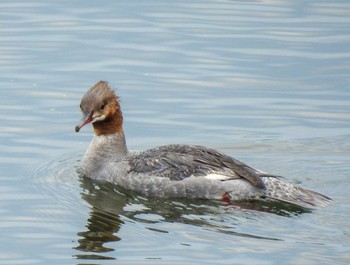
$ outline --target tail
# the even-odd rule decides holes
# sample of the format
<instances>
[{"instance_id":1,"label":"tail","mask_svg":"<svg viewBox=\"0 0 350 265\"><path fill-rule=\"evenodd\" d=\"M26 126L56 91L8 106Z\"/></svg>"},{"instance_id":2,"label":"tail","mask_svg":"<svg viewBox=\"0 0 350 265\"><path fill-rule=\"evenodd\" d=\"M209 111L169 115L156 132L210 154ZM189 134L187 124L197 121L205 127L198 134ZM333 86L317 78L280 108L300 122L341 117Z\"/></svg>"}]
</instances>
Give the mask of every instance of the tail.
<instances>
[{"instance_id":1,"label":"tail","mask_svg":"<svg viewBox=\"0 0 350 265\"><path fill-rule=\"evenodd\" d=\"M262 176L261 178L266 187L266 197L277 200L289 203L310 209L316 209L321 207L325 207L331 204L332 200L328 197L322 194L297 186L281 181L280 178L272 176Z\"/></svg>"}]
</instances>

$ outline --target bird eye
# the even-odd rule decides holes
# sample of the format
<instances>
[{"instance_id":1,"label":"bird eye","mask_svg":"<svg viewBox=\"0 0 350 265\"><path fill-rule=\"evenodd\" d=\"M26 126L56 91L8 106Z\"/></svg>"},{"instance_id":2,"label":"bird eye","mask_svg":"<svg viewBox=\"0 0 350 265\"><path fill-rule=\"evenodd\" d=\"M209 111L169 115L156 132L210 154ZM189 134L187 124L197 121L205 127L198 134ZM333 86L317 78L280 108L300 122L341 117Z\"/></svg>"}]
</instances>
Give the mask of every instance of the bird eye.
<instances>
[{"instance_id":1,"label":"bird eye","mask_svg":"<svg viewBox=\"0 0 350 265\"><path fill-rule=\"evenodd\" d=\"M105 103L102 103L100 106L100 110L103 110L105 107Z\"/></svg>"}]
</instances>

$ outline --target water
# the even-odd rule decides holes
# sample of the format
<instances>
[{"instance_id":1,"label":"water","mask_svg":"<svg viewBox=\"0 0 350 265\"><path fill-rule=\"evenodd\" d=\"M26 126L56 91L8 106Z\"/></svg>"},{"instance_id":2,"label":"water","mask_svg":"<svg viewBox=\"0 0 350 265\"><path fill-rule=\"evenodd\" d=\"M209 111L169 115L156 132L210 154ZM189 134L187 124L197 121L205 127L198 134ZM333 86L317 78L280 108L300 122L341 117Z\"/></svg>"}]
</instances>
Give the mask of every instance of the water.
<instances>
[{"instance_id":1,"label":"water","mask_svg":"<svg viewBox=\"0 0 350 265\"><path fill-rule=\"evenodd\" d=\"M169 2L139 1L15 1L0 2L0 148L0 264L178 264L350 264L349 194L350 144L350 75L350 4L346 1L176 1ZM241 203L240 207L227 207L216 202L154 199L128 193L110 185L102 185L78 176L76 169L91 138L92 128L85 127L78 135L73 130L81 117L78 105L83 93L98 80L108 80L121 96L128 144L131 149L142 149L168 143L194 143L216 148L262 170L288 177L288 181L325 193L335 200L331 207L311 212L303 212L274 205Z\"/></svg>"}]
</instances>

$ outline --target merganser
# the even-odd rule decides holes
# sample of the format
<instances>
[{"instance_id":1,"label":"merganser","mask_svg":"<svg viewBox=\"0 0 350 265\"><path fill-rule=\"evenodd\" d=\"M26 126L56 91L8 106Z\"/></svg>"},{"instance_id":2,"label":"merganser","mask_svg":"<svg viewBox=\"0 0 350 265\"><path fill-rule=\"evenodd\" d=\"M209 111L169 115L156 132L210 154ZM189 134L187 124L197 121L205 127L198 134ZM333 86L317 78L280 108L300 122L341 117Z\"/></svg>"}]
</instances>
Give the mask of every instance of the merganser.
<instances>
[{"instance_id":1,"label":"merganser","mask_svg":"<svg viewBox=\"0 0 350 265\"><path fill-rule=\"evenodd\" d=\"M201 146L191 145L166 145L139 152L132 152L128 150L123 129L123 117L118 96L110 88L108 82L99 81L85 93L81 101L80 108L84 117L81 123L74 128L77 133L85 124L92 123L95 134L81 162L80 172L89 178L113 183L126 189L135 191L147 196L198 198L221 200L228 202L232 202L236 200L267 199L282 201L306 208L312 209L326 206L331 203L331 199L319 193L282 181L281 177L269 174L253 168L231 157L213 149Z\"/></svg>"}]
</instances>

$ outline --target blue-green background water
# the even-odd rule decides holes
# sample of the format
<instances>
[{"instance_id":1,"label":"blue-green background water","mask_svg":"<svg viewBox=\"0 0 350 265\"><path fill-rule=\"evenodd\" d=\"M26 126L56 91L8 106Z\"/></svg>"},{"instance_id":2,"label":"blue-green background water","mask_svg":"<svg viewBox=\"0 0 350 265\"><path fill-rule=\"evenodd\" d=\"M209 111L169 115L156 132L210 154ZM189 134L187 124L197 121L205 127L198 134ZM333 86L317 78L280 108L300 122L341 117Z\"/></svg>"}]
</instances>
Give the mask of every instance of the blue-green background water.
<instances>
[{"instance_id":1,"label":"blue-green background water","mask_svg":"<svg viewBox=\"0 0 350 265\"><path fill-rule=\"evenodd\" d=\"M350 264L349 192L350 178L350 3L345 1L57 1L0 1L0 264ZM307 213L267 211L266 206L226 207L215 202L178 200L174 201L130 196L112 186L94 183L77 175L76 168L91 138L92 130L86 126L78 135L73 130L80 119L79 102L85 91L98 80L108 80L117 91L122 101L127 139L129 149L142 149L168 143L188 143L206 145L220 150L262 170L288 177L289 181L326 194L335 200L331 207Z\"/></svg>"}]
</instances>

